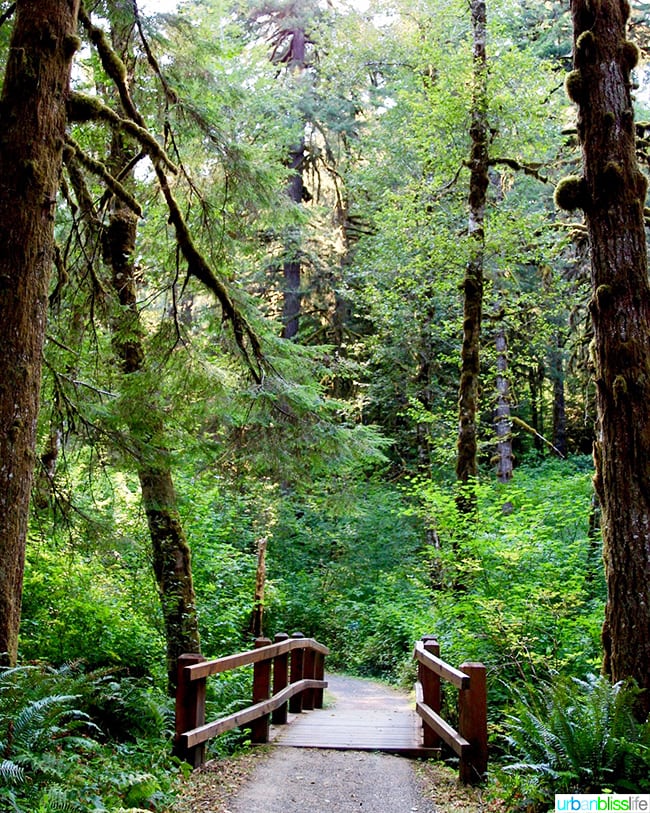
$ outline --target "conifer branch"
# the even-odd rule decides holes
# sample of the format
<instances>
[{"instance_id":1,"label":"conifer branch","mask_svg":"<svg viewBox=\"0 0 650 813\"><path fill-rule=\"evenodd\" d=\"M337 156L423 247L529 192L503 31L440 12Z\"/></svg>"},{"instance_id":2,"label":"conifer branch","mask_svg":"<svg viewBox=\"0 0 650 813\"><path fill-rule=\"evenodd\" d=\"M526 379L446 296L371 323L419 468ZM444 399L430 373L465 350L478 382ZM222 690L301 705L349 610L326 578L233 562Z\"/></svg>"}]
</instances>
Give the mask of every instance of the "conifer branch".
<instances>
[{"instance_id":1,"label":"conifer branch","mask_svg":"<svg viewBox=\"0 0 650 813\"><path fill-rule=\"evenodd\" d=\"M95 175L102 179L110 191L127 205L138 217L142 217L142 208L138 202L118 180L111 174L103 163L91 157L83 152L78 144L69 135L66 139L66 146L72 153L75 159L79 161L85 168Z\"/></svg>"},{"instance_id":2,"label":"conifer branch","mask_svg":"<svg viewBox=\"0 0 650 813\"><path fill-rule=\"evenodd\" d=\"M0 28L7 20L11 18L14 13L16 9L16 4L14 1L10 6L0 17Z\"/></svg>"},{"instance_id":3,"label":"conifer branch","mask_svg":"<svg viewBox=\"0 0 650 813\"><path fill-rule=\"evenodd\" d=\"M225 318L231 323L236 343L256 383L261 382L261 370L263 355L260 341L244 316L234 302L225 286L196 247L179 206L171 190L163 165L176 170L146 127L146 123L134 104L128 88L126 67L109 43L104 32L93 24L83 8L80 12L80 21L89 33L105 70L116 85L123 108L129 118L124 120L100 102L87 96L79 98L80 94L71 94L72 108L79 107L82 113L87 112L90 118L103 118L113 124L121 124L127 132L133 131L138 134L138 139L149 153L169 212L169 219L175 230L177 243L188 265L188 274L196 278L217 297ZM155 153L149 150L152 141L156 146ZM254 362L249 353L248 346L252 351Z\"/></svg>"},{"instance_id":4,"label":"conifer branch","mask_svg":"<svg viewBox=\"0 0 650 813\"><path fill-rule=\"evenodd\" d=\"M188 265L188 274L194 277L216 296L221 306L225 318L231 323L237 345L245 360L257 384L262 381L261 368L264 359L260 341L248 322L232 299L226 287L219 279L195 245L186 222L169 185L168 180L160 164L154 162L156 174L169 211L169 221L174 227L178 245ZM251 347L255 363L251 359L247 345L247 340Z\"/></svg>"},{"instance_id":5,"label":"conifer branch","mask_svg":"<svg viewBox=\"0 0 650 813\"><path fill-rule=\"evenodd\" d=\"M512 423L522 428L541 440L545 444L561 458L566 460L566 457L554 444L541 434L533 427L521 419L513 415L511 418Z\"/></svg>"},{"instance_id":6,"label":"conifer branch","mask_svg":"<svg viewBox=\"0 0 650 813\"><path fill-rule=\"evenodd\" d=\"M176 174L178 169L152 134L144 127L130 119L121 117L109 107L95 97L77 92L70 92L68 99L68 117L70 121L81 123L94 120L107 122L114 130L122 130L132 136L140 143L152 160L160 160L172 172Z\"/></svg>"}]
</instances>

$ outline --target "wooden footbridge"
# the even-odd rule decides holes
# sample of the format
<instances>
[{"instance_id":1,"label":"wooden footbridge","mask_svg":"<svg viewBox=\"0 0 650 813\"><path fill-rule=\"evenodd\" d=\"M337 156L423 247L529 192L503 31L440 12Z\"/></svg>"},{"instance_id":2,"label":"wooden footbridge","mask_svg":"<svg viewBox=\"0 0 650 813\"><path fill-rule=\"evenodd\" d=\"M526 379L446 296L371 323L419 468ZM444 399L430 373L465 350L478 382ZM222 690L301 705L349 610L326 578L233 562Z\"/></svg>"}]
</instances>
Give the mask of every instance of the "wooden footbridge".
<instances>
[{"instance_id":1,"label":"wooden footbridge","mask_svg":"<svg viewBox=\"0 0 650 813\"><path fill-rule=\"evenodd\" d=\"M325 681L324 664L327 647L296 632L292 637L279 633L274 643L265 638L257 639L255 649L211 661L194 654L181 655L178 666L175 753L196 768L205 761L205 744L209 739L234 728L250 726L252 743L273 742L278 746L385 752L413 757L439 756L443 746L452 750L459 758L460 779L467 784L481 781L487 768L487 721L485 667L481 664L465 663L458 670L440 659L437 641L431 635L416 643L414 655L419 664L415 707L399 693L370 682L360 682L330 675ZM245 709L211 722L205 723L206 680L210 676L253 663L253 703ZM441 717L441 678L459 688L459 728L458 732ZM324 708L323 693L327 686L335 702Z\"/></svg>"}]
</instances>

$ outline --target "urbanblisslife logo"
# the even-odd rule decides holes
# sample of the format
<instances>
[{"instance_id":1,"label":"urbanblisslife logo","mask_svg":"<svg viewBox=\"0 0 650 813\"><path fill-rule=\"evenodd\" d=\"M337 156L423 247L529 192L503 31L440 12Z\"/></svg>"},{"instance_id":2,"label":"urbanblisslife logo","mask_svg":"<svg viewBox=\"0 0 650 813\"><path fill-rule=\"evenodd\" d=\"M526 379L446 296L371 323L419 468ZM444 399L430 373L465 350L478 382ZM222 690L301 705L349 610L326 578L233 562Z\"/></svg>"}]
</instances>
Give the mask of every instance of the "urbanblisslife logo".
<instances>
[{"instance_id":1,"label":"urbanblisslife logo","mask_svg":"<svg viewBox=\"0 0 650 813\"><path fill-rule=\"evenodd\" d=\"M602 793L598 794L555 794L555 811L572 812L588 811L608 813L612 811L628 811L642 813L650 813L650 794L611 794Z\"/></svg>"}]
</instances>

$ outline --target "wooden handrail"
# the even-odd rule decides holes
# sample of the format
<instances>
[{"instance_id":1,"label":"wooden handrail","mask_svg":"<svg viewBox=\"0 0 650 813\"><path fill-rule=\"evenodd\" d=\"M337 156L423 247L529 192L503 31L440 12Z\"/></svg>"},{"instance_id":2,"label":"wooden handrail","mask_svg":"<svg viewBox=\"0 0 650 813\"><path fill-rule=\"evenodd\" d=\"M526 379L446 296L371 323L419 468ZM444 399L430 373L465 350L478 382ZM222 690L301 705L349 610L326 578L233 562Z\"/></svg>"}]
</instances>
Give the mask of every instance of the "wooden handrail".
<instances>
[{"instance_id":1,"label":"wooden handrail","mask_svg":"<svg viewBox=\"0 0 650 813\"><path fill-rule=\"evenodd\" d=\"M306 708L323 708L323 690L328 686L324 678L324 656L329 653L328 648L314 640L297 633L290 638L281 632L276 637L275 644L264 638L257 639L255 649L209 661L199 655L187 654L180 656L178 663L178 680L176 698L176 732L174 746L175 754L197 768L205 761L205 742L226 731L251 723L251 738L253 742L268 742L270 715L274 711L274 722L285 723L287 703L307 696ZM254 664L253 705L210 723L205 723L205 700L207 677L250 664ZM287 660L290 652L292 661L291 677L288 686ZM298 671L293 665L298 653L300 657ZM302 711L301 700L296 709L292 704L292 711ZM305 652L310 652L309 658L302 657Z\"/></svg>"},{"instance_id":2,"label":"wooden handrail","mask_svg":"<svg viewBox=\"0 0 650 813\"><path fill-rule=\"evenodd\" d=\"M181 739L186 748L190 748L202 743L222 733L247 724L277 709L293 696L308 689L327 688L327 682L309 679L304 679L297 683L291 684L268 700L250 706L245 709L222 718L182 734Z\"/></svg>"},{"instance_id":3,"label":"wooden handrail","mask_svg":"<svg viewBox=\"0 0 650 813\"><path fill-rule=\"evenodd\" d=\"M423 738L425 747L436 747L443 741L460 757L459 772L461 781L466 784L474 784L482 780L488 767L486 668L482 663L464 662L458 670L439 658L439 644L433 636L426 636L415 645L414 657L418 662L418 681L416 685L416 711L423 721ZM459 689L459 731L457 731L440 716L441 704L440 681L441 677Z\"/></svg>"},{"instance_id":4,"label":"wooden handrail","mask_svg":"<svg viewBox=\"0 0 650 813\"><path fill-rule=\"evenodd\" d=\"M425 723L433 729L459 757L465 756L471 748L471 744L465 739L460 734L429 706L423 702L423 695L421 683L416 683L416 700L418 713Z\"/></svg>"},{"instance_id":5,"label":"wooden handrail","mask_svg":"<svg viewBox=\"0 0 650 813\"><path fill-rule=\"evenodd\" d=\"M296 649L311 649L324 655L329 654L329 649L312 638L292 638L282 642L270 644L262 647L213 660L207 661L184 667L189 680L194 681L237 668L273 658Z\"/></svg>"},{"instance_id":6,"label":"wooden handrail","mask_svg":"<svg viewBox=\"0 0 650 813\"><path fill-rule=\"evenodd\" d=\"M415 647L414 658L425 665L435 673L460 689L465 689L469 688L470 682L470 677L463 672L451 666L425 649L424 641L418 641Z\"/></svg>"}]
</instances>

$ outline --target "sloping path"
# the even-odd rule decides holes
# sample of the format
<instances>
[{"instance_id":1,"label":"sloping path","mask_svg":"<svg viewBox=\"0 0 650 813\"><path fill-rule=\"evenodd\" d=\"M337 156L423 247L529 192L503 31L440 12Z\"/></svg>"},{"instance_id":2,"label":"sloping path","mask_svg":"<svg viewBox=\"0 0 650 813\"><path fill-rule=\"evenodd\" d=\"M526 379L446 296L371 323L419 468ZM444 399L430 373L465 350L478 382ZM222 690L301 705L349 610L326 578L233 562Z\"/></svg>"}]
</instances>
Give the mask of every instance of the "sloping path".
<instances>
[{"instance_id":1,"label":"sloping path","mask_svg":"<svg viewBox=\"0 0 650 813\"><path fill-rule=\"evenodd\" d=\"M299 746L274 748L226 805L228 813L389 813L436 813L433 803L425 798L411 762L398 756L369 751L378 728L391 736L396 751L412 749L414 745L414 714L406 697L378 684L368 681L329 676L328 707L322 711L308 712L297 716L275 741L284 746ZM307 747L305 739L314 737L309 732L309 720L329 720L329 724L319 725L322 745L317 749ZM346 745L334 742L342 736ZM410 737L407 749L403 735ZM390 703L390 711L385 713L386 703Z\"/></svg>"},{"instance_id":2,"label":"sloping path","mask_svg":"<svg viewBox=\"0 0 650 813\"><path fill-rule=\"evenodd\" d=\"M274 743L284 746L377 751L414 756L425 755L421 747L421 724L407 696L388 687L371 681L332 675L328 675L327 706L324 710L318 710L297 715L289 725L277 729L274 733Z\"/></svg>"}]
</instances>

